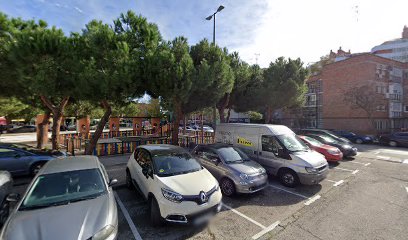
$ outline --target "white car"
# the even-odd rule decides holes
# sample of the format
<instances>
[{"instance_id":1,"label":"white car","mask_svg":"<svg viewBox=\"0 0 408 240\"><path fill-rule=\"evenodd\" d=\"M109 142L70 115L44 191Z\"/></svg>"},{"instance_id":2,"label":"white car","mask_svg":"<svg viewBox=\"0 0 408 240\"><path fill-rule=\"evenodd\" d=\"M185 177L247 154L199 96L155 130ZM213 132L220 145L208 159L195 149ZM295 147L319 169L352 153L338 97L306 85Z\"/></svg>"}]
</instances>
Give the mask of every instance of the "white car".
<instances>
[{"instance_id":1,"label":"white car","mask_svg":"<svg viewBox=\"0 0 408 240\"><path fill-rule=\"evenodd\" d=\"M221 209L221 203L222 195L217 180L204 168L200 164L191 154L182 148L177 146L161 144L155 145L145 145L138 147L130 157L127 165L126 174L126 181L129 188L135 187L149 203L150 209L150 216L152 225L157 226L165 222L201 224L205 223Z\"/></svg>"}]
</instances>

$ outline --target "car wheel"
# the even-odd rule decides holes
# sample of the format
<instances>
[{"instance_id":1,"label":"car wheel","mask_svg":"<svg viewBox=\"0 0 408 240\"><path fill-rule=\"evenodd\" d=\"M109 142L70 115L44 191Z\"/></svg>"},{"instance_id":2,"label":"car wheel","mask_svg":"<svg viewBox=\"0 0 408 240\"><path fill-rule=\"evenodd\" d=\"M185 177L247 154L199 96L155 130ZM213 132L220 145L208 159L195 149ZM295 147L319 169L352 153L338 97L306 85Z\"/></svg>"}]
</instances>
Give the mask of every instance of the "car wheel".
<instances>
[{"instance_id":1,"label":"car wheel","mask_svg":"<svg viewBox=\"0 0 408 240\"><path fill-rule=\"evenodd\" d=\"M398 145L398 143L394 141L390 141L389 144L389 146L393 147L397 147Z\"/></svg>"},{"instance_id":2,"label":"car wheel","mask_svg":"<svg viewBox=\"0 0 408 240\"><path fill-rule=\"evenodd\" d=\"M299 184L299 180L297 175L294 171L286 169L280 171L279 176L280 181L284 186L291 187L291 188L294 187Z\"/></svg>"},{"instance_id":3,"label":"car wheel","mask_svg":"<svg viewBox=\"0 0 408 240\"><path fill-rule=\"evenodd\" d=\"M156 199L153 197L150 202L150 216L151 224L156 227L156 226L160 226L163 225L163 220L160 213L160 209Z\"/></svg>"},{"instance_id":4,"label":"car wheel","mask_svg":"<svg viewBox=\"0 0 408 240\"><path fill-rule=\"evenodd\" d=\"M126 185L128 189L133 189L133 187L134 187L132 182L131 175L128 169L126 171Z\"/></svg>"},{"instance_id":5,"label":"car wheel","mask_svg":"<svg viewBox=\"0 0 408 240\"><path fill-rule=\"evenodd\" d=\"M33 176L35 176L40 170L44 165L46 163L42 162L38 162L38 163L33 164L31 168L30 169L30 174Z\"/></svg>"},{"instance_id":6,"label":"car wheel","mask_svg":"<svg viewBox=\"0 0 408 240\"><path fill-rule=\"evenodd\" d=\"M221 182L220 186L222 194L229 197L235 194L235 191L236 193L234 182L227 178L224 178Z\"/></svg>"},{"instance_id":7,"label":"car wheel","mask_svg":"<svg viewBox=\"0 0 408 240\"><path fill-rule=\"evenodd\" d=\"M0 227L5 223L8 217L9 213L9 202L5 201L2 205L0 209Z\"/></svg>"},{"instance_id":8,"label":"car wheel","mask_svg":"<svg viewBox=\"0 0 408 240\"><path fill-rule=\"evenodd\" d=\"M358 144L362 144L363 142L363 140L361 139L356 139L356 143Z\"/></svg>"}]
</instances>

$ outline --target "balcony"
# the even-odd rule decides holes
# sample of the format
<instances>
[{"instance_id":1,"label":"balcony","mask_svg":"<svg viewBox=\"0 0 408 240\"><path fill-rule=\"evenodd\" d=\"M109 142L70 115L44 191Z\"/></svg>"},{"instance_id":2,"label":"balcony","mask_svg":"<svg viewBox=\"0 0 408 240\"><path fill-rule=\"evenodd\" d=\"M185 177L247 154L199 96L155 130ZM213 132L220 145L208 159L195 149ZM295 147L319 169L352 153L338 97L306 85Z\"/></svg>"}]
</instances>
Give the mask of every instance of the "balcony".
<instances>
[{"instance_id":1,"label":"balcony","mask_svg":"<svg viewBox=\"0 0 408 240\"><path fill-rule=\"evenodd\" d=\"M390 77L390 81L396 83L402 83L402 77L396 76L391 75Z\"/></svg>"},{"instance_id":2,"label":"balcony","mask_svg":"<svg viewBox=\"0 0 408 240\"><path fill-rule=\"evenodd\" d=\"M401 102L402 96L401 94L390 93L389 95L389 99L392 101L394 101Z\"/></svg>"}]
</instances>

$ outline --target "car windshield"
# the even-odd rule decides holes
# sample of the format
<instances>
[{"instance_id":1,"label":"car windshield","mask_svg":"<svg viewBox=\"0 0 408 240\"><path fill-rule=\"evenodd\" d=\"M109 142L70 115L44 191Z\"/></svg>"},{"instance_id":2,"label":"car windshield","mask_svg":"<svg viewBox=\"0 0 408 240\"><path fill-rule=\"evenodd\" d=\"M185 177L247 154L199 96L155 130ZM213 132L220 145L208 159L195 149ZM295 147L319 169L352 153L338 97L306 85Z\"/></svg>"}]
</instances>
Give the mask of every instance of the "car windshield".
<instances>
[{"instance_id":1,"label":"car windshield","mask_svg":"<svg viewBox=\"0 0 408 240\"><path fill-rule=\"evenodd\" d=\"M313 138L305 136L304 139L310 143L311 145L316 146L322 146L323 144L317 140Z\"/></svg>"},{"instance_id":2,"label":"car windshield","mask_svg":"<svg viewBox=\"0 0 408 240\"><path fill-rule=\"evenodd\" d=\"M157 171L157 176L161 177L178 175L198 171L202 169L202 167L198 161L192 157L192 155L186 152L182 153L177 153L165 154L155 155L152 157L154 165Z\"/></svg>"},{"instance_id":3,"label":"car windshield","mask_svg":"<svg viewBox=\"0 0 408 240\"><path fill-rule=\"evenodd\" d=\"M241 163L245 161L249 161L247 155L238 149L233 147L222 147L224 148L219 148L217 151L221 156L227 164L232 163Z\"/></svg>"},{"instance_id":4,"label":"car windshield","mask_svg":"<svg viewBox=\"0 0 408 240\"><path fill-rule=\"evenodd\" d=\"M288 134L286 135L278 135L277 137L280 141L286 148L288 150L292 152L307 151L310 149L307 146L300 138L293 134Z\"/></svg>"},{"instance_id":5,"label":"car windshield","mask_svg":"<svg viewBox=\"0 0 408 240\"><path fill-rule=\"evenodd\" d=\"M37 150L39 150L31 146L25 144L15 143L11 145L11 147L20 149L30 151Z\"/></svg>"},{"instance_id":6,"label":"car windshield","mask_svg":"<svg viewBox=\"0 0 408 240\"><path fill-rule=\"evenodd\" d=\"M337 143L339 142L334 139L334 138L327 136L318 136L321 138L326 142L329 143Z\"/></svg>"},{"instance_id":7,"label":"car windshield","mask_svg":"<svg viewBox=\"0 0 408 240\"><path fill-rule=\"evenodd\" d=\"M98 169L87 169L85 170L80 170L47 174L41 175L35 179L35 181L19 209L20 210L27 210L62 205L95 198L103 194L107 191L101 174Z\"/></svg>"}]
</instances>

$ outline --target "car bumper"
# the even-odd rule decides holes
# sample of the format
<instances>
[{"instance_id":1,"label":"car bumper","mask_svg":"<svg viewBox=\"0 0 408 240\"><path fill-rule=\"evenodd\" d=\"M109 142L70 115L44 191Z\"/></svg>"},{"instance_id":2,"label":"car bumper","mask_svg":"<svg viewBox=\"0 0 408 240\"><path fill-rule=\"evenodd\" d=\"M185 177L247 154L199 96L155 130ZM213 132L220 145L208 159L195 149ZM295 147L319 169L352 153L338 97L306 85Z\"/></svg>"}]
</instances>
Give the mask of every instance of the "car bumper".
<instances>
[{"instance_id":1,"label":"car bumper","mask_svg":"<svg viewBox=\"0 0 408 240\"><path fill-rule=\"evenodd\" d=\"M343 157L343 153L339 153L341 154L329 154L325 155L326 160L329 161L333 162L340 161Z\"/></svg>"},{"instance_id":2,"label":"car bumper","mask_svg":"<svg viewBox=\"0 0 408 240\"><path fill-rule=\"evenodd\" d=\"M299 179L301 184L308 185L314 185L319 183L324 180L327 176L328 172L328 168L325 169L325 170L321 172L316 174L306 173L298 173Z\"/></svg>"},{"instance_id":3,"label":"car bumper","mask_svg":"<svg viewBox=\"0 0 408 240\"><path fill-rule=\"evenodd\" d=\"M212 194L206 203L198 205L196 202L190 201L185 201L178 203L172 202L162 197L158 200L160 209L161 216L168 222L181 223L187 224L188 223L193 223L201 217L206 216L210 217L220 211L221 207L221 203L222 195L220 189Z\"/></svg>"},{"instance_id":4,"label":"car bumper","mask_svg":"<svg viewBox=\"0 0 408 240\"><path fill-rule=\"evenodd\" d=\"M342 151L343 153L343 157L347 157L356 156L357 154L357 148L351 148L353 149L349 149Z\"/></svg>"},{"instance_id":5,"label":"car bumper","mask_svg":"<svg viewBox=\"0 0 408 240\"><path fill-rule=\"evenodd\" d=\"M239 193L252 193L260 191L266 187L267 187L268 177L268 176L266 173L262 175L255 180L252 180L250 183L246 184L245 185L238 182L235 183L236 187L236 191Z\"/></svg>"}]
</instances>

